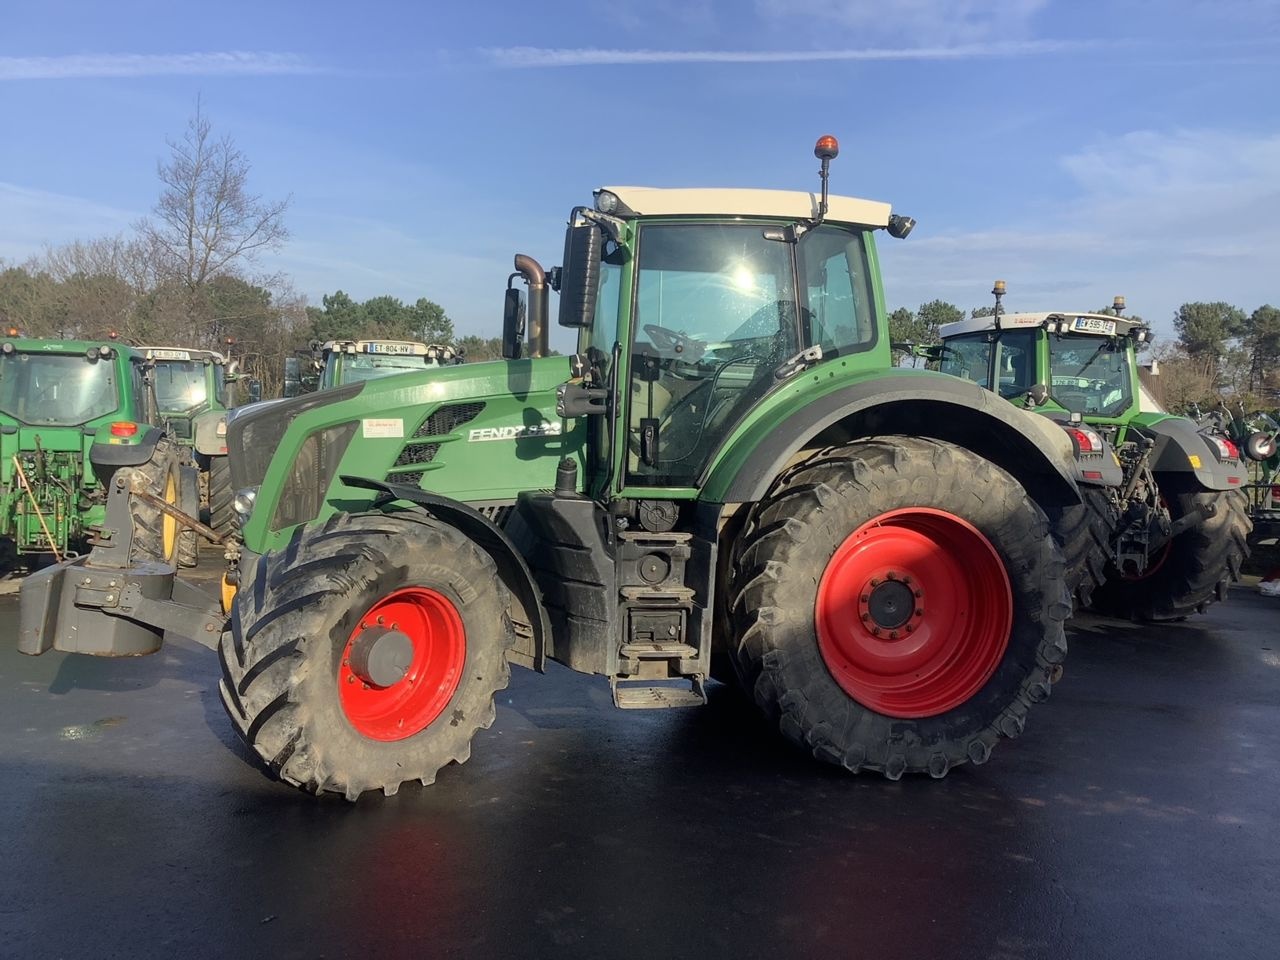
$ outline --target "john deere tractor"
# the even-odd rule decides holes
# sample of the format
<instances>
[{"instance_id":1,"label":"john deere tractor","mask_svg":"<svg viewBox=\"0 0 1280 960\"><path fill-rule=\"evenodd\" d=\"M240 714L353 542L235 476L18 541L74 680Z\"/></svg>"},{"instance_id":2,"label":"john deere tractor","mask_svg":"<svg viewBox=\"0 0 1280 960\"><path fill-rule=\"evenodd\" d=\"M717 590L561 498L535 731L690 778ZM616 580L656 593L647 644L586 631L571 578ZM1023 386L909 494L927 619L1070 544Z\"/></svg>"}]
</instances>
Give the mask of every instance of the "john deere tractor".
<instances>
[{"instance_id":1,"label":"john deere tractor","mask_svg":"<svg viewBox=\"0 0 1280 960\"><path fill-rule=\"evenodd\" d=\"M1114 487L1085 487L1083 505L1066 509L1064 552L1081 601L1112 616L1147 620L1182 619L1225 597L1229 584L1238 579L1248 548L1247 464L1239 448L1224 431L1165 412L1144 389L1137 373L1136 348L1150 336L1148 326L1123 316L1124 298L1116 298L1113 315L1069 312L1003 313L999 304L1006 286L996 281L996 314L942 325L941 370L978 383L1020 407L1030 408L1065 425L1081 452L1099 448L1105 441L1116 447L1124 480Z\"/></svg>"},{"instance_id":2,"label":"john deere tractor","mask_svg":"<svg viewBox=\"0 0 1280 960\"><path fill-rule=\"evenodd\" d=\"M155 502L156 498L187 511L197 506L194 474L181 470L178 447L155 425L160 422L146 358L141 352L114 342L75 340L49 341L11 337L0 343L0 537L8 562L74 556L96 540L96 529L103 524L109 484L126 467L138 492L125 516L131 526L131 559L194 563L195 540Z\"/></svg>"},{"instance_id":3,"label":"john deere tractor","mask_svg":"<svg viewBox=\"0 0 1280 960\"><path fill-rule=\"evenodd\" d=\"M202 500L208 508L210 526L222 535L234 530L236 520L232 507L232 492L226 442L227 411L232 402L228 392L240 376L238 364L218 352L204 349L163 347L142 347L143 354L153 363L157 398L160 414L176 441L190 449L192 461L200 473Z\"/></svg>"},{"instance_id":4,"label":"john deere tractor","mask_svg":"<svg viewBox=\"0 0 1280 960\"><path fill-rule=\"evenodd\" d=\"M322 389L435 367L463 363L464 357L450 346L409 341L380 339L316 341L308 354L286 359L284 396L291 397L317 389Z\"/></svg>"},{"instance_id":5,"label":"john deere tractor","mask_svg":"<svg viewBox=\"0 0 1280 960\"><path fill-rule=\"evenodd\" d=\"M315 793L395 792L404 781L432 782L441 766L468 758L474 733L495 720L494 693L507 685L509 663L541 671L548 659L605 679L621 709L699 707L712 671L741 686L786 737L815 758L855 771L942 776L959 764L985 762L1000 738L1017 736L1066 654L1063 624L1072 606L1044 509L1078 504L1078 464L1066 431L954 376L892 368L875 234L905 237L915 222L878 202L827 195L827 172L837 142L820 139L821 193L760 190L604 188L570 214L561 265L548 269L520 254L506 297L503 359L338 386L245 411L229 422L228 443L243 535L229 616L193 600L169 570L141 569L103 551L28 580L22 590L21 650L77 650L90 636L98 651L141 652L158 648L164 626L217 645L222 699L234 727L275 777ZM559 322L579 335L573 358L548 356L549 290L559 291ZM105 586L113 581L133 588L127 605Z\"/></svg>"}]
</instances>

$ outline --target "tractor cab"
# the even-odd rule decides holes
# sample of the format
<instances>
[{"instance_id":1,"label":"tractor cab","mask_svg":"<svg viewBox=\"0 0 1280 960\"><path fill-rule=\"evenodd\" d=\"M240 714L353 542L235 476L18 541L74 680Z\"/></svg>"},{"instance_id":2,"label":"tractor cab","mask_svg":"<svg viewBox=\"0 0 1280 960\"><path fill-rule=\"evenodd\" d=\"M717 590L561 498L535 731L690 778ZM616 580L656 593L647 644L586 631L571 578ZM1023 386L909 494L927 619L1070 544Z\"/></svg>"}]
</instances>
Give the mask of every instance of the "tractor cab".
<instances>
[{"instance_id":1,"label":"tractor cab","mask_svg":"<svg viewBox=\"0 0 1280 960\"><path fill-rule=\"evenodd\" d=\"M290 358L286 361L285 396L290 397L317 389L321 390L430 368L463 363L464 357L451 346L410 341L382 339L360 339L356 340L331 340L323 343L313 342L310 352L303 356Z\"/></svg>"},{"instance_id":2,"label":"tractor cab","mask_svg":"<svg viewBox=\"0 0 1280 960\"><path fill-rule=\"evenodd\" d=\"M1090 422L1120 423L1149 406L1153 401L1142 402L1144 393L1136 375L1136 346L1147 339L1150 329L1140 321L1104 314L1039 312L1031 313L1001 313L944 324L939 332L943 343L940 353L940 371L973 381L1009 400L1025 399L1039 384L1047 393L1042 413L1076 415Z\"/></svg>"}]
</instances>

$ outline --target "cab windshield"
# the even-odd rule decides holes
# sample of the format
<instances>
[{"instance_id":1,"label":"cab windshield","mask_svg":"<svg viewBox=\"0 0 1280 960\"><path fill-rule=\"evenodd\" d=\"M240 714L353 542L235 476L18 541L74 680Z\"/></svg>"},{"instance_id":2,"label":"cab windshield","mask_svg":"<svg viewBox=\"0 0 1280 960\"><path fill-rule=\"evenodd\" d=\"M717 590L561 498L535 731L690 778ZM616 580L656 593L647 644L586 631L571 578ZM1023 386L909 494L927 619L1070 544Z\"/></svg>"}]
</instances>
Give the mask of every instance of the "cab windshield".
<instances>
[{"instance_id":1,"label":"cab windshield","mask_svg":"<svg viewBox=\"0 0 1280 960\"><path fill-rule=\"evenodd\" d=\"M114 364L108 359L91 360L82 354L22 353L0 353L0 411L26 424L44 426L74 426L110 414L118 408L119 403Z\"/></svg>"},{"instance_id":2,"label":"cab windshield","mask_svg":"<svg viewBox=\"0 0 1280 960\"><path fill-rule=\"evenodd\" d=\"M715 449L747 412L779 381L776 375L783 363L808 346L821 345L824 359L868 349L875 343L875 308L864 231L827 224L808 231L795 244L772 238L767 224L738 222L698 222L643 225L638 234L630 392L628 481L651 486L687 486L693 484ZM603 311L598 300L597 323L614 315L612 306ZM605 272L601 293L614 281L612 272ZM599 349L607 338L596 334L593 345Z\"/></svg>"},{"instance_id":3,"label":"cab windshield","mask_svg":"<svg viewBox=\"0 0 1280 960\"><path fill-rule=\"evenodd\" d=\"M1068 410L1085 415L1114 416L1121 414L1130 406L1133 397L1127 344L1122 338L1067 334L1050 338L1051 375L1050 394L1055 401Z\"/></svg>"},{"instance_id":4,"label":"cab windshield","mask_svg":"<svg viewBox=\"0 0 1280 960\"><path fill-rule=\"evenodd\" d=\"M204 364L198 361L156 361L154 375L158 405L161 412L168 414L180 414L187 413L208 402L206 379Z\"/></svg>"},{"instance_id":5,"label":"cab windshield","mask_svg":"<svg viewBox=\"0 0 1280 960\"><path fill-rule=\"evenodd\" d=\"M366 353L330 353L325 362L324 381L326 385L340 385L379 378L439 366L436 360L418 355L371 354Z\"/></svg>"}]
</instances>

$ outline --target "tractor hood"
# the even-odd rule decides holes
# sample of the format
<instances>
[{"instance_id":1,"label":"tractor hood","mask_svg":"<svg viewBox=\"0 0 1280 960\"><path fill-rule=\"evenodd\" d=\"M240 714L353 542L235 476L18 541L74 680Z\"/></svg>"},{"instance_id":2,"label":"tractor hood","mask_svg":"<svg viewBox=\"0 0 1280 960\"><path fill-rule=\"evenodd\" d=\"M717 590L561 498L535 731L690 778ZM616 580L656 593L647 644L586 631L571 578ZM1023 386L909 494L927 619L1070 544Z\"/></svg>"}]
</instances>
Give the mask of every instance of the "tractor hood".
<instances>
[{"instance_id":1,"label":"tractor hood","mask_svg":"<svg viewBox=\"0 0 1280 960\"><path fill-rule=\"evenodd\" d=\"M555 411L555 389L571 374L564 356L439 367L327 390L238 414L227 426L233 484L253 505L243 529L247 548L257 554L284 544L294 526L329 516L338 509L356 512L370 504L374 495L369 489L346 486L338 477L352 476L418 487L485 509L513 504L520 491L553 486L557 462L565 456L580 459L586 436L585 422L560 420Z\"/></svg>"}]
</instances>

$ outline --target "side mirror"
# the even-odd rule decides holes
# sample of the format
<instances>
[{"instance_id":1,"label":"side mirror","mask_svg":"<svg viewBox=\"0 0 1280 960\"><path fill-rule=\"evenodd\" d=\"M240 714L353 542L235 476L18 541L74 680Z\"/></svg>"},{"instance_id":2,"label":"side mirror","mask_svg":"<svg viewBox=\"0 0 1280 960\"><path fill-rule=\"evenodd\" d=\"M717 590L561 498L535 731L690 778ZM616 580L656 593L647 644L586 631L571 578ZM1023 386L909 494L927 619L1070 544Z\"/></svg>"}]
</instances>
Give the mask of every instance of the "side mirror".
<instances>
[{"instance_id":1,"label":"side mirror","mask_svg":"<svg viewBox=\"0 0 1280 960\"><path fill-rule=\"evenodd\" d=\"M504 359L513 360L521 357L525 329L526 312L524 294L517 288L509 286L505 293L503 317L502 354Z\"/></svg>"},{"instance_id":2,"label":"side mirror","mask_svg":"<svg viewBox=\"0 0 1280 960\"><path fill-rule=\"evenodd\" d=\"M299 396L302 392L300 359L294 356L284 358L284 377L283 396L287 398Z\"/></svg>"},{"instance_id":3,"label":"side mirror","mask_svg":"<svg viewBox=\"0 0 1280 960\"><path fill-rule=\"evenodd\" d=\"M1028 402L1028 407L1034 408L1042 405L1047 401L1049 396L1047 386L1038 382L1030 388L1027 394Z\"/></svg>"},{"instance_id":4,"label":"side mirror","mask_svg":"<svg viewBox=\"0 0 1280 960\"><path fill-rule=\"evenodd\" d=\"M560 284L559 315L558 321L561 326L576 328L590 327L594 320L599 283L601 258L604 242L603 231L590 221L571 225L567 230Z\"/></svg>"},{"instance_id":5,"label":"side mirror","mask_svg":"<svg viewBox=\"0 0 1280 960\"><path fill-rule=\"evenodd\" d=\"M248 391L249 403L259 403L262 399L262 382L255 378L248 381Z\"/></svg>"}]
</instances>

